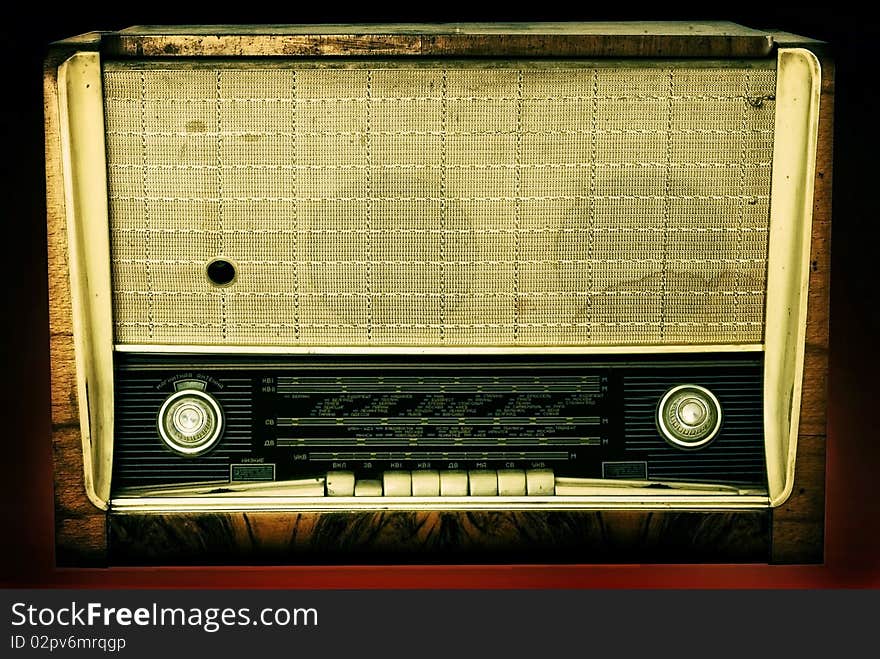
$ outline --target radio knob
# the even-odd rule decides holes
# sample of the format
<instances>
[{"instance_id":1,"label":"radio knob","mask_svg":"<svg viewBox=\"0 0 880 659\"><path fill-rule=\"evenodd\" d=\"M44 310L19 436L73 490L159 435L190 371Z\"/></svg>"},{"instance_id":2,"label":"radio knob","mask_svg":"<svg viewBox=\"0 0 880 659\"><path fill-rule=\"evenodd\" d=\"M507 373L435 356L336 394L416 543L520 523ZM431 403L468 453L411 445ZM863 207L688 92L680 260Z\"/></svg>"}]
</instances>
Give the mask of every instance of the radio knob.
<instances>
[{"instance_id":1,"label":"radio knob","mask_svg":"<svg viewBox=\"0 0 880 659\"><path fill-rule=\"evenodd\" d=\"M174 393L165 400L158 413L158 430L161 438L168 448L184 456L196 456L206 453L216 444L221 435L223 427L223 415L221 407L215 398L206 392L194 389L186 389Z\"/></svg>"},{"instance_id":2,"label":"radio knob","mask_svg":"<svg viewBox=\"0 0 880 659\"><path fill-rule=\"evenodd\" d=\"M714 439L721 427L722 413L719 401L711 391L698 385L687 384L674 387L666 392L658 404L656 420L658 431L668 443L680 449L691 450L704 447Z\"/></svg>"}]
</instances>

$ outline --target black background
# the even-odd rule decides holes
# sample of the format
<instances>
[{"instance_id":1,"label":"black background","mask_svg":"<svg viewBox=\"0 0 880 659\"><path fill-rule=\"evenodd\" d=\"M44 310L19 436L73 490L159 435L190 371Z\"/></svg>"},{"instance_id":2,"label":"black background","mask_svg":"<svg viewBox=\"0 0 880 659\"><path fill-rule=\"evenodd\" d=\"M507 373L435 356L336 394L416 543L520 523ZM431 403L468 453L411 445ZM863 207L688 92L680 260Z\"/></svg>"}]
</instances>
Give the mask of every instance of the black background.
<instances>
[{"instance_id":1,"label":"black background","mask_svg":"<svg viewBox=\"0 0 880 659\"><path fill-rule=\"evenodd\" d=\"M2 324L7 331L3 404L2 465L0 583L15 585L214 585L297 585L315 587L403 586L590 586L767 587L880 586L880 421L878 417L877 343L880 320L876 248L878 203L877 150L880 25L869 9L859 11L833 2L814 8L717 2L688 7L657 3L648 8L623 7L602 3L609 10L590 9L599 3L535 4L517 11L511 5L467 7L416 5L407 10L372 11L327 3L306 6L287 3L275 10L256 3L243 3L237 11L207 4L149 5L142 12L123 2L110 9L77 2L76 11L59 12L44 5L15 4L16 11L31 15L16 22L6 17L0 31L2 54L2 121L2 268L7 300ZM456 568L440 569L354 568L273 570L60 571L53 569L51 448L49 438L49 378L41 80L41 62L48 42L87 31L119 29L133 24L276 23L421 21L600 20L729 20L757 28L782 29L831 42L837 65L836 87L831 335L828 443L828 484L825 565L805 568L702 566L619 568L580 566L568 568Z\"/></svg>"}]
</instances>

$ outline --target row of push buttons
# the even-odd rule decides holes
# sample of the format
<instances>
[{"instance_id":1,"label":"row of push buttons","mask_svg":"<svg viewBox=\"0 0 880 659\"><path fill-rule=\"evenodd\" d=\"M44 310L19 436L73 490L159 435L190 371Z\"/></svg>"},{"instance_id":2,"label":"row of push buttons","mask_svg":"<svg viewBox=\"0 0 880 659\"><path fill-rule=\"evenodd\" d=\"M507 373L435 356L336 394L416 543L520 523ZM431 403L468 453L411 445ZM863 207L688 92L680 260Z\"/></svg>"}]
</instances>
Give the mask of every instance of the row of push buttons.
<instances>
[{"instance_id":1,"label":"row of push buttons","mask_svg":"<svg viewBox=\"0 0 880 659\"><path fill-rule=\"evenodd\" d=\"M351 471L331 471L326 474L326 492L328 496L380 496L403 497L413 496L422 497L469 496L546 496L555 494L555 479L553 471L548 469L521 470L505 469L501 470L442 471L430 470L403 471L399 470L383 472L382 479L357 479Z\"/></svg>"}]
</instances>

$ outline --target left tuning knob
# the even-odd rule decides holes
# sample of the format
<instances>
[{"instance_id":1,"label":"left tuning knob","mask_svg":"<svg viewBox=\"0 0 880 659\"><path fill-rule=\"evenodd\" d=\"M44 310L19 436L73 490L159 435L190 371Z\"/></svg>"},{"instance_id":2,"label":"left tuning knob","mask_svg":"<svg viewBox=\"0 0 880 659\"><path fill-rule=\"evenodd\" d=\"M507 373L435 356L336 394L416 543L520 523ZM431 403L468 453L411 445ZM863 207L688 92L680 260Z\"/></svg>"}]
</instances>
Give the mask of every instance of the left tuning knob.
<instances>
[{"instance_id":1,"label":"left tuning knob","mask_svg":"<svg viewBox=\"0 0 880 659\"><path fill-rule=\"evenodd\" d=\"M158 413L158 430L163 442L172 450L185 456L196 456L206 453L218 442L223 429L223 415L221 406L213 396L203 391L192 389L186 389L174 393L165 400Z\"/></svg>"}]
</instances>

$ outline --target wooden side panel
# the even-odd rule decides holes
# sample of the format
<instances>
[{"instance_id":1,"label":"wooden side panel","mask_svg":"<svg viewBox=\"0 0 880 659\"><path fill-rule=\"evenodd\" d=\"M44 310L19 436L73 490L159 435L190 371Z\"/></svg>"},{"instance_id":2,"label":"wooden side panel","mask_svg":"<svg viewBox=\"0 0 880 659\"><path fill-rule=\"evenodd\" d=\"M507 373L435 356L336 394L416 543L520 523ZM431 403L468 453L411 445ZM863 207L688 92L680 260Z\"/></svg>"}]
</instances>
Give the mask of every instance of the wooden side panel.
<instances>
[{"instance_id":1,"label":"wooden side panel","mask_svg":"<svg viewBox=\"0 0 880 659\"><path fill-rule=\"evenodd\" d=\"M256 513L116 515L110 517L110 553L113 564L189 564L460 563L650 563L767 562L769 553L769 512L712 513L592 512L473 512Z\"/></svg>"},{"instance_id":2,"label":"wooden side panel","mask_svg":"<svg viewBox=\"0 0 880 659\"><path fill-rule=\"evenodd\" d=\"M793 493L786 503L773 511L772 542L772 561L779 563L822 563L824 554L825 479L825 454L829 328L829 269L830 263L834 68L829 58L820 59L822 70L822 83L813 216L811 255L803 392Z\"/></svg>"},{"instance_id":3,"label":"wooden side panel","mask_svg":"<svg viewBox=\"0 0 880 659\"><path fill-rule=\"evenodd\" d=\"M83 461L77 394L67 244L67 235L61 155L57 79L57 66L72 53L67 49L56 49L48 57L44 67L44 102L47 191L48 279L50 332L50 377L55 496L56 564L64 566L81 566L103 564L106 560L106 514L89 502L84 488ZM90 41L80 47L89 48Z\"/></svg>"}]
</instances>

